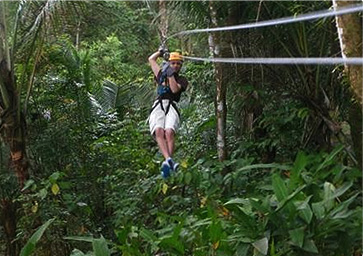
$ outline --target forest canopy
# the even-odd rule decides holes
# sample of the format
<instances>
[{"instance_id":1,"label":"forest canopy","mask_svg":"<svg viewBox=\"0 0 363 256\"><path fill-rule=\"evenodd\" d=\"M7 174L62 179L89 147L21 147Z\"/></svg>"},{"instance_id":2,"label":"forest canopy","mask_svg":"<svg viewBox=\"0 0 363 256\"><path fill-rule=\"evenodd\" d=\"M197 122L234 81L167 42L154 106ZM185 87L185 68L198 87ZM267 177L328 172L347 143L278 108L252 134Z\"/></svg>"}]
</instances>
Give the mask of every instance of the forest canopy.
<instances>
[{"instance_id":1,"label":"forest canopy","mask_svg":"<svg viewBox=\"0 0 363 256\"><path fill-rule=\"evenodd\" d=\"M0 223L0 254L7 256L93 256L121 255L125 256L176 255L301 256L314 255L335 256L362 255L362 65L336 64L250 64L195 61L187 57L217 58L362 58L362 11L342 15L256 28L171 36L182 31L248 24L324 11L332 11L362 5L360 1L56 1L0 1L0 4ZM174 157L180 164L179 170L166 180L161 177L160 168L163 158L154 139L150 134L147 121L156 93L156 84L148 59L163 43L172 51L180 51L185 58L180 72L189 80L189 86L179 102L182 123L176 137L176 150Z\"/></svg>"}]
</instances>

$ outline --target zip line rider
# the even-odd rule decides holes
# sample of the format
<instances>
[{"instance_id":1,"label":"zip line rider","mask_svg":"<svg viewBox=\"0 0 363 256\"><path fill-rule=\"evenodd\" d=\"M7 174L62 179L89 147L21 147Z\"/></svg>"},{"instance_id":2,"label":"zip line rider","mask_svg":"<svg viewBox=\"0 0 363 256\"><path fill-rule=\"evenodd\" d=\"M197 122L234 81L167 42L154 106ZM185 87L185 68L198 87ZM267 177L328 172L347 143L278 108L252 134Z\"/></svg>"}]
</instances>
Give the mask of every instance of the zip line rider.
<instances>
[{"instance_id":1,"label":"zip line rider","mask_svg":"<svg viewBox=\"0 0 363 256\"><path fill-rule=\"evenodd\" d=\"M175 135L180 123L180 114L176 103L180 100L181 93L187 89L188 83L187 79L184 77L179 75L183 62L183 58L180 52L173 52L169 53L163 46L158 51L152 54L148 59L155 77L158 86L157 91L158 96L152 107L149 118L149 125L151 134L155 139L162 154L165 159L161 166L161 174L163 178L169 177L172 173L177 171L179 164L172 159L175 148ZM161 69L157 63L157 59L160 57L164 57L167 61L163 63L162 68Z\"/></svg>"}]
</instances>

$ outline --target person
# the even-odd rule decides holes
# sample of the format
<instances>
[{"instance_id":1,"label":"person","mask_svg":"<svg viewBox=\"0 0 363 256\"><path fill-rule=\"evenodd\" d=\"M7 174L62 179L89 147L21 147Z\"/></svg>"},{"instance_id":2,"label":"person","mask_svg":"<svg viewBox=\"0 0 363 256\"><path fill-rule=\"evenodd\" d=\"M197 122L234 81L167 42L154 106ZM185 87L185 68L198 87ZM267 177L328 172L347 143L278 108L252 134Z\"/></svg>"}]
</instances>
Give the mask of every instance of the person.
<instances>
[{"instance_id":1,"label":"person","mask_svg":"<svg viewBox=\"0 0 363 256\"><path fill-rule=\"evenodd\" d=\"M164 61L162 67L158 66L157 59L165 54L164 50L162 48L151 55L148 59L157 83L157 98L153 104L149 117L149 121L150 133L155 139L162 154L165 159L162 163L161 168L161 174L163 178L168 178L172 173L177 171L179 164L172 159L173 154L175 150L175 135L180 123L180 114L177 105L183 92L187 89L188 85L187 79L179 74L183 63L183 58L180 52L171 52L167 61Z\"/></svg>"}]
</instances>

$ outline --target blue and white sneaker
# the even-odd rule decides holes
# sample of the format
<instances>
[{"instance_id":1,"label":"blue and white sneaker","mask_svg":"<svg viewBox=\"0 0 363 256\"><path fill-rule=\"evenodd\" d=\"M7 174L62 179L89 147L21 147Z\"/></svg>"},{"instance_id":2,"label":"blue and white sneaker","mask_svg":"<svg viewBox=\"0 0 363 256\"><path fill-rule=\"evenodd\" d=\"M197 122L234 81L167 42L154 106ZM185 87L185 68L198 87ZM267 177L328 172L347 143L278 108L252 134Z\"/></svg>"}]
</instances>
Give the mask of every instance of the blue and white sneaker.
<instances>
[{"instance_id":1,"label":"blue and white sneaker","mask_svg":"<svg viewBox=\"0 0 363 256\"><path fill-rule=\"evenodd\" d=\"M161 175L164 179L168 178L171 174L171 168L168 162L166 161L164 161L161 166Z\"/></svg>"},{"instance_id":2,"label":"blue and white sneaker","mask_svg":"<svg viewBox=\"0 0 363 256\"><path fill-rule=\"evenodd\" d=\"M176 162L175 163L173 159L169 157L167 160L168 163L171 168L172 173L173 172L177 172L178 166L179 168L179 163Z\"/></svg>"}]
</instances>

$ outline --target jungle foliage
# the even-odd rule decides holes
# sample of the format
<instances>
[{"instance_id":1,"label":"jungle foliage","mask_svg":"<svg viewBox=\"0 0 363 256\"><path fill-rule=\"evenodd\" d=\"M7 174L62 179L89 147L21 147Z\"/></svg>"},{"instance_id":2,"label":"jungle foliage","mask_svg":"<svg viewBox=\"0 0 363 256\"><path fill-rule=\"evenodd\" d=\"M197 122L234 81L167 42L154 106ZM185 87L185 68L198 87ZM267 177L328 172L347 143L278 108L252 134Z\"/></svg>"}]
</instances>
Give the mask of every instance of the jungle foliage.
<instances>
[{"instance_id":1,"label":"jungle foliage","mask_svg":"<svg viewBox=\"0 0 363 256\"><path fill-rule=\"evenodd\" d=\"M22 185L13 170L15 166L10 142L18 137L2 132L0 160L0 254L7 256L97 256L118 255L131 256L170 255L302 256L313 255L336 256L360 255L362 250L362 194L361 151L357 150L357 133L362 131L361 110L353 120L349 114L357 109L343 65L222 65L223 82L226 87L226 136L228 159L219 162L217 155L215 66L209 63L185 61L182 72L189 79L190 87L184 94L180 103L182 123L177 139L175 158L181 165L179 172L167 180L161 179L159 167L163 159L149 131L146 120L155 95L155 84L146 58L158 49L160 42L158 31L158 1L52 1L1 2L2 14L0 25L7 24L7 40L11 49L18 108L9 113L18 113L25 136L23 143L29 176ZM221 57L322 57L339 56L340 50L337 32L333 18L264 28L219 33ZM330 8L330 1L223 1L214 3L219 25L241 24L293 15ZM212 18L208 1L169 1L169 34L183 30L210 27ZM178 49L191 56L211 56L207 33L173 38L168 41L169 49ZM3 90L0 102L2 127L8 114L4 109Z\"/></svg>"}]
</instances>

